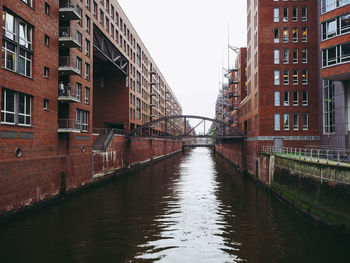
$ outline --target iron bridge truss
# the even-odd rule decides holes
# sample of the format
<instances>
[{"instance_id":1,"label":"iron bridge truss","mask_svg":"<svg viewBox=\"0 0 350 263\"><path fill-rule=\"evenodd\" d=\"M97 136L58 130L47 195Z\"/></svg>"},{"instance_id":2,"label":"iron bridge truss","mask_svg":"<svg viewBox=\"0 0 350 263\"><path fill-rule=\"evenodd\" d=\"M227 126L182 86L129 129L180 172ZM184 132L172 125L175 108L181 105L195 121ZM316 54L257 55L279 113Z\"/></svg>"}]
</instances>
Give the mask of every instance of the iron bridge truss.
<instances>
[{"instance_id":1,"label":"iron bridge truss","mask_svg":"<svg viewBox=\"0 0 350 263\"><path fill-rule=\"evenodd\" d=\"M126 136L129 138L143 138L147 137L152 138L180 139L187 138L198 138L227 139L243 139L247 137L238 129L233 127L226 123L219 120L200 116L190 115L175 115L173 116L168 116L154 120L144 124L133 130ZM195 130L199 125L204 125L204 132L200 134L195 134ZM151 131L161 126L165 127L160 134L155 134ZM192 127L188 124L191 119L199 120L199 123ZM212 124L208 130L206 130L206 122L211 122Z\"/></svg>"}]
</instances>

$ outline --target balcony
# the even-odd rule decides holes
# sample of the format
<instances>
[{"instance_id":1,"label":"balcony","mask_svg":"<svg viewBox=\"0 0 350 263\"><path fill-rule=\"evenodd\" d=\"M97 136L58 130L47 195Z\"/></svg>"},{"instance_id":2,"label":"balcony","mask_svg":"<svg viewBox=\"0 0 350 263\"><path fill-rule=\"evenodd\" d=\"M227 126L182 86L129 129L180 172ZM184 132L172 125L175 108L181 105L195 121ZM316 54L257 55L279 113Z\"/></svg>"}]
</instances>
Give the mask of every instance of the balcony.
<instances>
[{"instance_id":1,"label":"balcony","mask_svg":"<svg viewBox=\"0 0 350 263\"><path fill-rule=\"evenodd\" d=\"M76 120L70 119L59 119L58 122L58 133L79 133L80 131L80 126L77 122Z\"/></svg>"},{"instance_id":2,"label":"balcony","mask_svg":"<svg viewBox=\"0 0 350 263\"><path fill-rule=\"evenodd\" d=\"M76 0L60 0L59 7L59 12L61 20L65 21L76 20L81 20L82 16L82 12L81 8L77 5Z\"/></svg>"},{"instance_id":3,"label":"balcony","mask_svg":"<svg viewBox=\"0 0 350 263\"><path fill-rule=\"evenodd\" d=\"M58 101L63 102L73 103L77 103L81 102L81 96L79 90L75 87L73 87L69 85L60 84L58 85L59 89L59 92Z\"/></svg>"},{"instance_id":4,"label":"balcony","mask_svg":"<svg viewBox=\"0 0 350 263\"><path fill-rule=\"evenodd\" d=\"M59 58L59 67L58 69L60 74L65 75L80 75L81 73L81 64L79 68L77 65L77 60L75 57L69 56L62 56L60 57Z\"/></svg>"},{"instance_id":5,"label":"balcony","mask_svg":"<svg viewBox=\"0 0 350 263\"><path fill-rule=\"evenodd\" d=\"M59 43L60 47L65 48L77 48L77 47L81 48L81 44L79 40L78 41L78 36L76 30L74 30L69 27L60 27L59 30Z\"/></svg>"}]
</instances>

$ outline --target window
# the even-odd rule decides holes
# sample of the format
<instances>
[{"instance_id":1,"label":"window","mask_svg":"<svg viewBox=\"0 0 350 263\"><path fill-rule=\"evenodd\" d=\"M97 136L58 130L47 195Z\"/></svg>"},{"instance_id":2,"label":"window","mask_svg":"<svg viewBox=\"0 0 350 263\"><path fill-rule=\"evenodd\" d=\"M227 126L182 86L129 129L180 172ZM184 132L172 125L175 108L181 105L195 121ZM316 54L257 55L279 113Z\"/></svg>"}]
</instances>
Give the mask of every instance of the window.
<instances>
[{"instance_id":1,"label":"window","mask_svg":"<svg viewBox=\"0 0 350 263\"><path fill-rule=\"evenodd\" d=\"M111 16L113 22L114 20L114 16L115 18L114 14L115 16L114 7L115 6L111 5L111 14L110 12Z\"/></svg>"},{"instance_id":2,"label":"window","mask_svg":"<svg viewBox=\"0 0 350 263\"><path fill-rule=\"evenodd\" d=\"M308 92L307 91L303 91L302 94L302 104L303 106L307 106L308 104Z\"/></svg>"},{"instance_id":3,"label":"window","mask_svg":"<svg viewBox=\"0 0 350 263\"><path fill-rule=\"evenodd\" d=\"M279 22L279 8L277 7L275 8L274 9L274 22Z\"/></svg>"},{"instance_id":4,"label":"window","mask_svg":"<svg viewBox=\"0 0 350 263\"><path fill-rule=\"evenodd\" d=\"M274 43L279 43L279 30L280 29L276 28L274 30Z\"/></svg>"},{"instance_id":5,"label":"window","mask_svg":"<svg viewBox=\"0 0 350 263\"><path fill-rule=\"evenodd\" d=\"M108 13L109 13L109 7L110 9L109 4L109 0L106 0L106 3L105 7Z\"/></svg>"},{"instance_id":6,"label":"window","mask_svg":"<svg viewBox=\"0 0 350 263\"><path fill-rule=\"evenodd\" d=\"M93 15L97 20L97 3L95 2L93 2Z\"/></svg>"},{"instance_id":7,"label":"window","mask_svg":"<svg viewBox=\"0 0 350 263\"><path fill-rule=\"evenodd\" d=\"M274 84L276 85L280 85L280 71L279 70L275 70L274 73Z\"/></svg>"},{"instance_id":8,"label":"window","mask_svg":"<svg viewBox=\"0 0 350 263\"><path fill-rule=\"evenodd\" d=\"M302 118L303 131L304 130L308 130L308 115L307 113L303 113Z\"/></svg>"},{"instance_id":9,"label":"window","mask_svg":"<svg viewBox=\"0 0 350 263\"><path fill-rule=\"evenodd\" d=\"M82 88L82 84L77 82L76 85L76 95L75 93L76 97L77 98L78 98L80 102L81 100L81 94Z\"/></svg>"},{"instance_id":10,"label":"window","mask_svg":"<svg viewBox=\"0 0 350 263\"><path fill-rule=\"evenodd\" d=\"M306 69L302 69L302 84L304 85L308 84L308 70Z\"/></svg>"},{"instance_id":11,"label":"window","mask_svg":"<svg viewBox=\"0 0 350 263\"><path fill-rule=\"evenodd\" d=\"M90 0L85 0L85 6L86 6L89 11L90 9Z\"/></svg>"},{"instance_id":12,"label":"window","mask_svg":"<svg viewBox=\"0 0 350 263\"><path fill-rule=\"evenodd\" d=\"M102 10L100 10L100 14L99 21L102 26L104 23L104 14Z\"/></svg>"},{"instance_id":13,"label":"window","mask_svg":"<svg viewBox=\"0 0 350 263\"><path fill-rule=\"evenodd\" d=\"M307 63L307 48L303 48L302 51L302 63Z\"/></svg>"},{"instance_id":14,"label":"window","mask_svg":"<svg viewBox=\"0 0 350 263\"><path fill-rule=\"evenodd\" d=\"M284 114L284 130L289 130L289 114Z\"/></svg>"},{"instance_id":15,"label":"window","mask_svg":"<svg viewBox=\"0 0 350 263\"><path fill-rule=\"evenodd\" d=\"M44 67L44 76L45 78L49 78L49 68L45 66Z\"/></svg>"},{"instance_id":16,"label":"window","mask_svg":"<svg viewBox=\"0 0 350 263\"><path fill-rule=\"evenodd\" d=\"M293 7L292 10L292 18L293 22L297 22L298 20L298 8L297 7Z\"/></svg>"},{"instance_id":17,"label":"window","mask_svg":"<svg viewBox=\"0 0 350 263\"><path fill-rule=\"evenodd\" d=\"M49 36L45 34L44 40L45 46L49 47L49 44L50 40Z\"/></svg>"},{"instance_id":18,"label":"window","mask_svg":"<svg viewBox=\"0 0 350 263\"><path fill-rule=\"evenodd\" d=\"M295 69L293 71L293 85L298 85L298 71L299 70Z\"/></svg>"},{"instance_id":19,"label":"window","mask_svg":"<svg viewBox=\"0 0 350 263\"><path fill-rule=\"evenodd\" d=\"M299 128L299 115L296 113L294 113L293 116L293 130L298 130Z\"/></svg>"},{"instance_id":20,"label":"window","mask_svg":"<svg viewBox=\"0 0 350 263\"><path fill-rule=\"evenodd\" d=\"M49 100L48 99L44 99L43 102L43 108L44 110L48 110L49 108Z\"/></svg>"},{"instance_id":21,"label":"window","mask_svg":"<svg viewBox=\"0 0 350 263\"><path fill-rule=\"evenodd\" d=\"M111 24L111 29L110 33L113 39L114 39L114 26L115 25Z\"/></svg>"},{"instance_id":22,"label":"window","mask_svg":"<svg viewBox=\"0 0 350 263\"><path fill-rule=\"evenodd\" d=\"M323 59L323 66L328 66L332 65L337 64L337 58L338 48L336 47L331 47L333 48L329 48L322 51Z\"/></svg>"},{"instance_id":23,"label":"window","mask_svg":"<svg viewBox=\"0 0 350 263\"><path fill-rule=\"evenodd\" d=\"M85 64L85 79L89 81L90 79L90 64L86 63Z\"/></svg>"},{"instance_id":24,"label":"window","mask_svg":"<svg viewBox=\"0 0 350 263\"><path fill-rule=\"evenodd\" d=\"M298 42L298 28L294 27L296 28L293 28L292 33L292 40L294 43Z\"/></svg>"},{"instance_id":25,"label":"window","mask_svg":"<svg viewBox=\"0 0 350 263\"><path fill-rule=\"evenodd\" d=\"M105 27L106 31L109 32L109 20L106 16L106 20Z\"/></svg>"},{"instance_id":26,"label":"window","mask_svg":"<svg viewBox=\"0 0 350 263\"><path fill-rule=\"evenodd\" d=\"M45 4L45 14L50 15L50 6L46 1Z\"/></svg>"},{"instance_id":27,"label":"window","mask_svg":"<svg viewBox=\"0 0 350 263\"><path fill-rule=\"evenodd\" d=\"M85 55L89 57L90 57L90 41L87 39L85 39Z\"/></svg>"},{"instance_id":28,"label":"window","mask_svg":"<svg viewBox=\"0 0 350 263\"><path fill-rule=\"evenodd\" d=\"M307 27L302 27L302 42L307 42Z\"/></svg>"},{"instance_id":29,"label":"window","mask_svg":"<svg viewBox=\"0 0 350 263\"><path fill-rule=\"evenodd\" d=\"M81 75L82 67L82 59L78 57L77 56L76 61L77 68L79 71Z\"/></svg>"},{"instance_id":30,"label":"window","mask_svg":"<svg viewBox=\"0 0 350 263\"><path fill-rule=\"evenodd\" d=\"M279 131L280 129L280 114L275 114L274 123L274 129Z\"/></svg>"},{"instance_id":31,"label":"window","mask_svg":"<svg viewBox=\"0 0 350 263\"><path fill-rule=\"evenodd\" d=\"M89 87L85 87L85 95L84 100L85 104L89 104L90 98L90 88Z\"/></svg>"},{"instance_id":32,"label":"window","mask_svg":"<svg viewBox=\"0 0 350 263\"><path fill-rule=\"evenodd\" d=\"M77 30L76 32L77 34L77 41L79 44L78 50L79 49L81 52L82 40L82 33Z\"/></svg>"},{"instance_id":33,"label":"window","mask_svg":"<svg viewBox=\"0 0 350 263\"><path fill-rule=\"evenodd\" d=\"M136 62L137 60L137 65L141 66L141 49L139 45L137 45L137 52L136 57L137 55L137 59Z\"/></svg>"},{"instance_id":34,"label":"window","mask_svg":"<svg viewBox=\"0 0 350 263\"><path fill-rule=\"evenodd\" d=\"M26 3L28 6L32 7L32 0L22 0L22 2Z\"/></svg>"},{"instance_id":35,"label":"window","mask_svg":"<svg viewBox=\"0 0 350 263\"><path fill-rule=\"evenodd\" d=\"M289 41L289 32L288 28L283 28L283 43L288 43Z\"/></svg>"},{"instance_id":36,"label":"window","mask_svg":"<svg viewBox=\"0 0 350 263\"><path fill-rule=\"evenodd\" d=\"M11 124L23 126L31 126L31 114L32 100L32 96L26 94L3 88L2 90L1 111L1 123L7 124Z\"/></svg>"},{"instance_id":37,"label":"window","mask_svg":"<svg viewBox=\"0 0 350 263\"><path fill-rule=\"evenodd\" d=\"M342 34L349 33L350 31L350 14L345 14L340 17L340 33Z\"/></svg>"},{"instance_id":38,"label":"window","mask_svg":"<svg viewBox=\"0 0 350 263\"><path fill-rule=\"evenodd\" d=\"M78 129L82 131L83 132L88 132L89 114L89 112L84 110L76 109L76 129Z\"/></svg>"},{"instance_id":39,"label":"window","mask_svg":"<svg viewBox=\"0 0 350 263\"><path fill-rule=\"evenodd\" d=\"M284 70L283 79L284 85L289 85L289 71L288 70Z\"/></svg>"},{"instance_id":40,"label":"window","mask_svg":"<svg viewBox=\"0 0 350 263\"><path fill-rule=\"evenodd\" d=\"M139 120L141 117L140 118L141 114L141 101L138 97L136 100L136 118Z\"/></svg>"},{"instance_id":41,"label":"window","mask_svg":"<svg viewBox=\"0 0 350 263\"><path fill-rule=\"evenodd\" d=\"M293 106L298 106L298 99L299 95L298 97L298 91L293 91Z\"/></svg>"},{"instance_id":42,"label":"window","mask_svg":"<svg viewBox=\"0 0 350 263\"><path fill-rule=\"evenodd\" d=\"M28 77L31 77L32 71L32 28L30 25L6 11L3 11L3 17L2 15L4 21L2 47L2 67Z\"/></svg>"},{"instance_id":43,"label":"window","mask_svg":"<svg viewBox=\"0 0 350 263\"><path fill-rule=\"evenodd\" d=\"M301 20L303 21L307 21L307 7L303 6L301 12Z\"/></svg>"},{"instance_id":44,"label":"window","mask_svg":"<svg viewBox=\"0 0 350 263\"><path fill-rule=\"evenodd\" d=\"M281 92L278 91L274 92L274 106L280 106L280 93Z\"/></svg>"},{"instance_id":45,"label":"window","mask_svg":"<svg viewBox=\"0 0 350 263\"><path fill-rule=\"evenodd\" d=\"M283 60L284 64L288 64L289 62L289 49L284 49L283 58Z\"/></svg>"},{"instance_id":46,"label":"window","mask_svg":"<svg viewBox=\"0 0 350 263\"><path fill-rule=\"evenodd\" d=\"M279 54L280 55L279 49L275 49L274 52L274 64L279 64L280 62Z\"/></svg>"},{"instance_id":47,"label":"window","mask_svg":"<svg viewBox=\"0 0 350 263\"><path fill-rule=\"evenodd\" d=\"M283 7L283 22L288 22L288 7Z\"/></svg>"},{"instance_id":48,"label":"window","mask_svg":"<svg viewBox=\"0 0 350 263\"><path fill-rule=\"evenodd\" d=\"M294 48L293 51L293 55L292 53L293 57L292 58L293 64L297 64L298 62L298 49Z\"/></svg>"},{"instance_id":49,"label":"window","mask_svg":"<svg viewBox=\"0 0 350 263\"><path fill-rule=\"evenodd\" d=\"M118 27L119 23L119 16L118 12L115 12L115 22L117 25Z\"/></svg>"},{"instance_id":50,"label":"window","mask_svg":"<svg viewBox=\"0 0 350 263\"><path fill-rule=\"evenodd\" d=\"M141 91L141 75L139 71L135 72L137 73L136 76L136 91L140 93Z\"/></svg>"},{"instance_id":51,"label":"window","mask_svg":"<svg viewBox=\"0 0 350 263\"><path fill-rule=\"evenodd\" d=\"M77 8L77 10L78 14L79 12L80 17L82 17L82 9L78 4L76 8ZM81 20L77 20L77 23L81 26L82 25Z\"/></svg>"},{"instance_id":52,"label":"window","mask_svg":"<svg viewBox=\"0 0 350 263\"><path fill-rule=\"evenodd\" d=\"M89 16L86 15L85 20L85 29L87 33L90 33L90 20Z\"/></svg>"},{"instance_id":53,"label":"window","mask_svg":"<svg viewBox=\"0 0 350 263\"><path fill-rule=\"evenodd\" d=\"M283 105L285 106L289 106L289 92L288 91L284 91L284 104Z\"/></svg>"},{"instance_id":54,"label":"window","mask_svg":"<svg viewBox=\"0 0 350 263\"><path fill-rule=\"evenodd\" d=\"M330 134L335 133L335 107L334 88L334 84L332 81L323 79L325 80L322 81L323 87L323 130L324 134Z\"/></svg>"}]
</instances>

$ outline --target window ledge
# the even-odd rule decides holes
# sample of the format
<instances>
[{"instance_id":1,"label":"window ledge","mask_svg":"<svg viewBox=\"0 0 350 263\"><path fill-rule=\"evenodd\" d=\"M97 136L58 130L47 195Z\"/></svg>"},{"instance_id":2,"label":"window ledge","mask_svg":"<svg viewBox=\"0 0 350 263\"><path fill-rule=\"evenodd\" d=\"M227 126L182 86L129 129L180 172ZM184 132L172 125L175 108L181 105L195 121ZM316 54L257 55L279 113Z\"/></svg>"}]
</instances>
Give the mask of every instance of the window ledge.
<instances>
[{"instance_id":1,"label":"window ledge","mask_svg":"<svg viewBox=\"0 0 350 263\"><path fill-rule=\"evenodd\" d=\"M5 123L1 122L0 125L1 126L17 127L20 128L27 128L32 129L36 127L31 125L30 126L24 125L13 124L9 123Z\"/></svg>"},{"instance_id":2,"label":"window ledge","mask_svg":"<svg viewBox=\"0 0 350 263\"><path fill-rule=\"evenodd\" d=\"M3 67L0 68L2 69L15 74L31 80L34 80L34 78L23 75L17 72L7 68Z\"/></svg>"}]
</instances>

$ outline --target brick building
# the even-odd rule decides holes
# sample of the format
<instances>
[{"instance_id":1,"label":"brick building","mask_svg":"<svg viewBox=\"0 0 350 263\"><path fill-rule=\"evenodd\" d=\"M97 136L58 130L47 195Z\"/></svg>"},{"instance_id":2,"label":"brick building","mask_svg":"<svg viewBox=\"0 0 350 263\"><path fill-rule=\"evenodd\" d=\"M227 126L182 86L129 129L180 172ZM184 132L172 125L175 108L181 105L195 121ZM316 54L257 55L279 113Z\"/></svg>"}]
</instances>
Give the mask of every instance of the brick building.
<instances>
[{"instance_id":1,"label":"brick building","mask_svg":"<svg viewBox=\"0 0 350 263\"><path fill-rule=\"evenodd\" d=\"M319 143L318 119L318 68L314 65L318 60L317 47L318 43L317 30L317 4L316 0L302 1L291 1L281 0L267 1L247 0L247 97L241 102L242 114L239 121L239 127L247 133L247 154L251 161L248 170L255 171L257 153L262 145L295 146L315 145Z\"/></svg>"},{"instance_id":2,"label":"brick building","mask_svg":"<svg viewBox=\"0 0 350 263\"><path fill-rule=\"evenodd\" d=\"M120 129L126 132L153 119L169 115L181 115L181 106L132 25L116 0L0 0L2 12L1 27L2 65L0 69L1 109L0 136L0 174L4 189L0 189L0 210L6 205L5 201L13 199L39 201L57 193L63 175L66 179L67 190L72 189L90 179L92 169L91 158L94 142L112 128ZM165 125L161 124L150 131L156 134L163 132Z\"/></svg>"},{"instance_id":3,"label":"brick building","mask_svg":"<svg viewBox=\"0 0 350 263\"><path fill-rule=\"evenodd\" d=\"M350 148L350 139L349 135L350 127L350 67L350 1L346 0L319 0L320 24L320 32L319 36L320 44L320 88L320 118L321 145L328 147L339 148Z\"/></svg>"}]
</instances>

